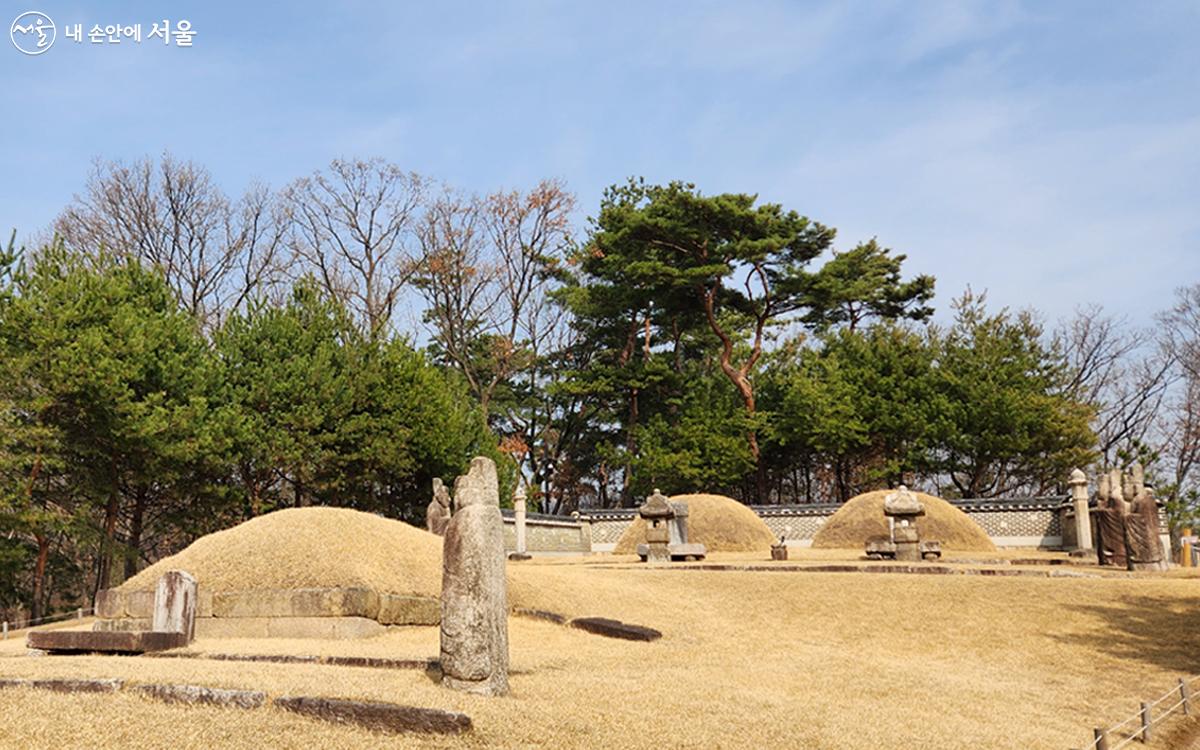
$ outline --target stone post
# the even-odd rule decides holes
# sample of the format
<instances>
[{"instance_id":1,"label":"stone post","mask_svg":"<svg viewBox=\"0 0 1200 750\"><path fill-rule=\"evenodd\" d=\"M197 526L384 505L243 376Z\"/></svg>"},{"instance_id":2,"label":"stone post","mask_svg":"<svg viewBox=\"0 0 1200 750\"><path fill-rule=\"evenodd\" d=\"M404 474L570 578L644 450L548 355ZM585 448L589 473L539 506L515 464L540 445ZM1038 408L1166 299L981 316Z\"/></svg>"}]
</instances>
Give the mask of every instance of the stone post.
<instances>
[{"instance_id":1,"label":"stone post","mask_svg":"<svg viewBox=\"0 0 1200 750\"><path fill-rule=\"evenodd\" d=\"M518 478L518 485L513 497L515 541L515 551L508 556L510 560L527 560L532 558L527 552L527 529L526 525L527 499L524 488Z\"/></svg>"},{"instance_id":2,"label":"stone post","mask_svg":"<svg viewBox=\"0 0 1200 750\"><path fill-rule=\"evenodd\" d=\"M443 573L441 603L440 658L443 685L454 689L485 695L503 695L509 692L508 676L509 658L507 624L508 606L502 518L500 514L498 480L494 463L486 457L475 457L467 474L456 479L454 490L454 511L446 528L443 545Z\"/></svg>"},{"instance_id":3,"label":"stone post","mask_svg":"<svg viewBox=\"0 0 1200 750\"><path fill-rule=\"evenodd\" d=\"M527 550L526 531L526 513L527 509L526 504L527 497L523 487L518 485L514 498L514 503L516 534L516 549L518 553L525 553Z\"/></svg>"},{"instance_id":4,"label":"stone post","mask_svg":"<svg viewBox=\"0 0 1200 750\"><path fill-rule=\"evenodd\" d=\"M151 630L155 632L184 633L189 644L194 638L195 630L195 615L197 596L197 581L191 574L181 570L172 570L164 574L159 580L156 587Z\"/></svg>"},{"instance_id":5,"label":"stone post","mask_svg":"<svg viewBox=\"0 0 1200 750\"><path fill-rule=\"evenodd\" d=\"M1079 469L1074 469L1070 476L1069 483L1073 505L1076 534L1076 551L1083 553L1089 553L1093 548L1091 525L1088 503L1088 483L1085 473Z\"/></svg>"}]
</instances>

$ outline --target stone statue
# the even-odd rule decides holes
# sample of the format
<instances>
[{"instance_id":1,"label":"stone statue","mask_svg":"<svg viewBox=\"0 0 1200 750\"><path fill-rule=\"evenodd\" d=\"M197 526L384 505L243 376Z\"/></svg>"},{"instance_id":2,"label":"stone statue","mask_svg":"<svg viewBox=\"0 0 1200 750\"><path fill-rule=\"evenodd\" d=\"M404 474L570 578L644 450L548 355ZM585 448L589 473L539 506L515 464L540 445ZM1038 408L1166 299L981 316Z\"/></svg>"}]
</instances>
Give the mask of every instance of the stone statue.
<instances>
[{"instance_id":1,"label":"stone statue","mask_svg":"<svg viewBox=\"0 0 1200 750\"><path fill-rule=\"evenodd\" d=\"M1126 545L1128 554L1127 565L1128 570L1149 570L1164 571L1169 567L1161 540L1157 503L1150 488L1145 487L1140 465L1135 463L1133 488L1137 493L1125 521Z\"/></svg>"},{"instance_id":2,"label":"stone statue","mask_svg":"<svg viewBox=\"0 0 1200 750\"><path fill-rule=\"evenodd\" d=\"M1111 472L1101 473L1097 483L1097 526L1098 538L1095 542L1097 551L1098 562L1102 565L1127 566L1125 539L1125 516L1121 494L1121 476L1118 470L1115 475Z\"/></svg>"},{"instance_id":3,"label":"stone statue","mask_svg":"<svg viewBox=\"0 0 1200 750\"><path fill-rule=\"evenodd\" d=\"M445 530L441 603L440 658L443 677L442 684L455 689L486 695L507 695L509 656L507 626L508 606L502 519L499 508L498 480L494 463L486 457L475 457L467 474L456 478L454 489L454 511Z\"/></svg>"},{"instance_id":4,"label":"stone statue","mask_svg":"<svg viewBox=\"0 0 1200 750\"><path fill-rule=\"evenodd\" d=\"M439 536L443 535L451 517L449 493L440 478L433 478L433 497L426 510L426 520L427 530Z\"/></svg>"}]
</instances>

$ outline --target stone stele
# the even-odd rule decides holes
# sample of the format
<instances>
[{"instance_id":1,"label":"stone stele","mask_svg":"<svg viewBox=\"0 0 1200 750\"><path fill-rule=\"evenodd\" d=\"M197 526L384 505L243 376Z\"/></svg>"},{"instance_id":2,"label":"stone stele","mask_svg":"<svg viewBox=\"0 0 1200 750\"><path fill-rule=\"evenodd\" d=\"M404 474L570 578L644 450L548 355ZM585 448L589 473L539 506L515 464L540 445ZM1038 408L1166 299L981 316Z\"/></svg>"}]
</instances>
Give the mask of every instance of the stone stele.
<instances>
[{"instance_id":1,"label":"stone stele","mask_svg":"<svg viewBox=\"0 0 1200 750\"><path fill-rule=\"evenodd\" d=\"M507 624L508 606L502 519L499 508L498 480L494 463L486 457L475 457L467 475L457 477L454 488L454 512L446 528L443 546L443 575L441 603L440 659L444 686L488 696L508 694L508 672L509 658Z\"/></svg>"},{"instance_id":2,"label":"stone stele","mask_svg":"<svg viewBox=\"0 0 1200 750\"><path fill-rule=\"evenodd\" d=\"M426 508L426 520L427 530L440 536L444 535L446 527L451 517L449 493L440 478L433 478L433 498Z\"/></svg>"}]
</instances>

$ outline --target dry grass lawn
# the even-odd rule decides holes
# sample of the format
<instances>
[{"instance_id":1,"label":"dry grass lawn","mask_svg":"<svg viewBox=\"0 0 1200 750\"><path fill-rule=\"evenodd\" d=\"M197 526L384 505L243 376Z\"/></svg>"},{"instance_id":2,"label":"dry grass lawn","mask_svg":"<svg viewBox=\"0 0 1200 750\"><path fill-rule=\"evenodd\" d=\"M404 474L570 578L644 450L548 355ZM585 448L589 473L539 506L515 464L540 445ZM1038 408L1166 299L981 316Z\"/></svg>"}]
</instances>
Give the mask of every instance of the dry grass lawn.
<instances>
[{"instance_id":1,"label":"dry grass lawn","mask_svg":"<svg viewBox=\"0 0 1200 750\"><path fill-rule=\"evenodd\" d=\"M859 495L847 502L827 520L812 540L815 548L855 548L861 550L866 541L873 537L888 537L887 520L883 513L884 500L893 490L879 490ZM944 500L925 493L915 492L925 509L925 515L918 518L916 522L922 539L939 541L944 550L994 552L996 547L980 526L966 514Z\"/></svg>"},{"instance_id":2,"label":"dry grass lawn","mask_svg":"<svg viewBox=\"0 0 1200 750\"><path fill-rule=\"evenodd\" d=\"M247 711L163 705L129 695L68 696L22 689L0 691L0 747L224 748L547 747L563 748L748 747L859 748L902 746L940 748L1069 748L1090 741L1090 727L1126 716L1142 701L1170 689L1179 675L1200 673L1200 589L1193 577L1055 579L650 569L599 557L512 565L514 585L536 600L556 601L581 614L605 615L660 628L665 638L650 644L615 641L520 616L510 619L513 695L502 700L468 696L442 689L423 671L127 657L24 657L20 640L0 642L0 677L105 677L386 701L464 711L474 718L475 730L463 738L388 737L268 710ZM436 657L437 628L394 628L381 637L362 641L202 640L192 646L198 651Z\"/></svg>"}]
</instances>

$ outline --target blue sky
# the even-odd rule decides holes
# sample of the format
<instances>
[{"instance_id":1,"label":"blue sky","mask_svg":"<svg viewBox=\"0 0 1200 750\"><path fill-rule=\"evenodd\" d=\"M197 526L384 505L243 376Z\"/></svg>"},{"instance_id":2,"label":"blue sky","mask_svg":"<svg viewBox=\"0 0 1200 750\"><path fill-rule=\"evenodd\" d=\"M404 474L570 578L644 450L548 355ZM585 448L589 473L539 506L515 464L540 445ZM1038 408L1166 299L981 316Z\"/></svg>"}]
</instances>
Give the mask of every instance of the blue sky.
<instances>
[{"instance_id":1,"label":"blue sky","mask_svg":"<svg viewBox=\"0 0 1200 750\"><path fill-rule=\"evenodd\" d=\"M603 187L631 175L694 181L706 192L748 191L838 228L840 248L871 237L909 256L908 270L937 275L939 310L969 284L999 305L1038 307L1052 320L1089 301L1146 324L1177 287L1200 279L1200 2L1053 2L753 2L83 3L2 1L4 27L24 10L44 11L59 25L59 38L47 54L26 58L5 41L0 49L0 81L8 102L0 119L0 227L24 236L41 230L82 186L93 158L130 159L167 150L205 164L228 193L237 194L255 179L277 187L338 157L377 156L473 191L529 186L542 177L560 177L580 196L581 218L595 211ZM64 39L64 24L149 23L189 19L197 35L191 50L149 41L99 46Z\"/></svg>"}]
</instances>

